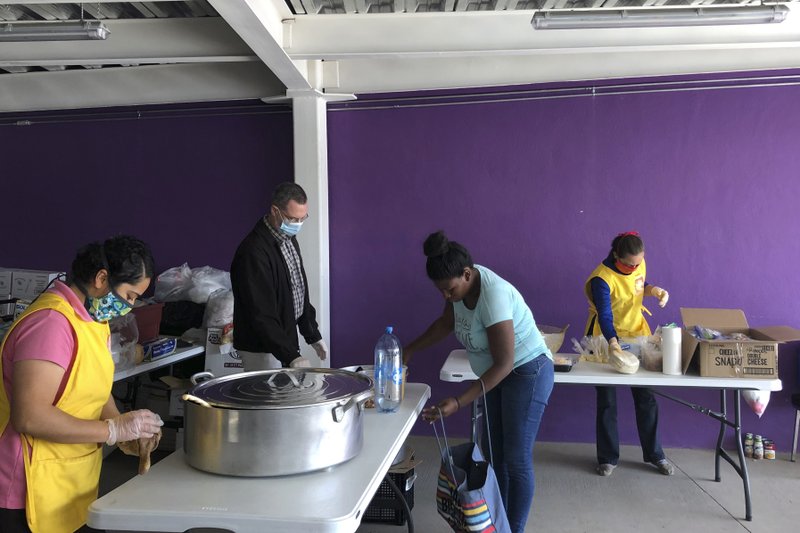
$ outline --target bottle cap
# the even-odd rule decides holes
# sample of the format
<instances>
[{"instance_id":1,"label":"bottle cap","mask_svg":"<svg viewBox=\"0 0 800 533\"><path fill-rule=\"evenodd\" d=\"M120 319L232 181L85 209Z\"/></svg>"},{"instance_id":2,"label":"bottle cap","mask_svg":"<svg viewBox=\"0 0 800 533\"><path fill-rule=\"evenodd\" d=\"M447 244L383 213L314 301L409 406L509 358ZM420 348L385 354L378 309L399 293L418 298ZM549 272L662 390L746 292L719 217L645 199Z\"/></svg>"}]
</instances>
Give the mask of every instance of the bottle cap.
<instances>
[{"instance_id":1,"label":"bottle cap","mask_svg":"<svg viewBox=\"0 0 800 533\"><path fill-rule=\"evenodd\" d=\"M387 326L385 330L385 333L390 334L394 333L393 332L393 327L391 326Z\"/></svg>"}]
</instances>

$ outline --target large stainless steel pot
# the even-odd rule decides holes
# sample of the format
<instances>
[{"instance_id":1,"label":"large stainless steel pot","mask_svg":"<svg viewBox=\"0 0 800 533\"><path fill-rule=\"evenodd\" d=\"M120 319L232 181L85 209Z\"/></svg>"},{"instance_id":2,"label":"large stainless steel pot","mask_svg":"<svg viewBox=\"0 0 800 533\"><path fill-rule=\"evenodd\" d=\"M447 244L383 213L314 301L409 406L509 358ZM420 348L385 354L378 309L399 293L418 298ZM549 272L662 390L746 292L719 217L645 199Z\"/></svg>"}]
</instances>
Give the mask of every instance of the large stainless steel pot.
<instances>
[{"instance_id":1,"label":"large stainless steel pot","mask_svg":"<svg viewBox=\"0 0 800 533\"><path fill-rule=\"evenodd\" d=\"M217 378L207 372L192 376L193 387L185 396L185 429L184 450L187 461L193 467L213 473L237 476L275 476L302 473L326 468L349 460L360 452L363 442L362 422L364 402L372 396L372 380L367 376L345 370L317 369L285 369L243 373Z\"/></svg>"}]
</instances>

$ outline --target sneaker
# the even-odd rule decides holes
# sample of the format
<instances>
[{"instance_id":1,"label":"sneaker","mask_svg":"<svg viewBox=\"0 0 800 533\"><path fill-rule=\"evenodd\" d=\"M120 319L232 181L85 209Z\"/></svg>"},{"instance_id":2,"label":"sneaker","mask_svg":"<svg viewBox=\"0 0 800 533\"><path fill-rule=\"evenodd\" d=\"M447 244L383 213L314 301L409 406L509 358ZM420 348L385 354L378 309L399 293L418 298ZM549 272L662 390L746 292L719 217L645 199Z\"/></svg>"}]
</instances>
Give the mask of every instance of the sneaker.
<instances>
[{"instance_id":1,"label":"sneaker","mask_svg":"<svg viewBox=\"0 0 800 533\"><path fill-rule=\"evenodd\" d=\"M605 463L603 464L599 464L596 469L598 475L606 477L611 475L611 474L617 465Z\"/></svg>"},{"instance_id":2,"label":"sneaker","mask_svg":"<svg viewBox=\"0 0 800 533\"><path fill-rule=\"evenodd\" d=\"M667 459L663 459L656 462L651 463L657 468L660 473L667 476L671 476L674 472L674 467Z\"/></svg>"}]
</instances>

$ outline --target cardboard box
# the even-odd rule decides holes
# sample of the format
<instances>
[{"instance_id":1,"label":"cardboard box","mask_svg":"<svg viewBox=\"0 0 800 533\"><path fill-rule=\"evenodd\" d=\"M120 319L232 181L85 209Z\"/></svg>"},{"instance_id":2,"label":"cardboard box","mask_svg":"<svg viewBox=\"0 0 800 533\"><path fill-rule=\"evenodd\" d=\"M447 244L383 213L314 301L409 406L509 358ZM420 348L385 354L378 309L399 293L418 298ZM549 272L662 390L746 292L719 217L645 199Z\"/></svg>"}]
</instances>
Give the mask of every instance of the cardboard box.
<instances>
[{"instance_id":1,"label":"cardboard box","mask_svg":"<svg viewBox=\"0 0 800 533\"><path fill-rule=\"evenodd\" d=\"M759 328L750 328L743 311L736 309L717 309L681 308L681 314L684 326L682 341L682 370L685 375L692 364L696 365L700 376L709 377L717 377L778 379L778 343L800 340L800 330L786 326L771 326ZM754 340L742 341L716 339L710 340L699 340L690 333L695 325L711 328L724 334L742 333Z\"/></svg>"},{"instance_id":2,"label":"cardboard box","mask_svg":"<svg viewBox=\"0 0 800 533\"><path fill-rule=\"evenodd\" d=\"M182 397L192 386L191 382L187 379L183 379L172 376L164 376L159 379L169 387L169 405L168 412L170 416L182 417L184 414L184 404Z\"/></svg>"},{"instance_id":3,"label":"cardboard box","mask_svg":"<svg viewBox=\"0 0 800 533\"><path fill-rule=\"evenodd\" d=\"M243 364L239 355L233 348L233 324L231 323L222 328L208 328L207 333L205 356L205 370L212 373L215 377L219 377L243 371Z\"/></svg>"},{"instance_id":4,"label":"cardboard box","mask_svg":"<svg viewBox=\"0 0 800 533\"><path fill-rule=\"evenodd\" d=\"M60 276L65 276L65 272L56 272L37 270L13 270L11 282L11 297L32 301L55 279Z\"/></svg>"}]
</instances>

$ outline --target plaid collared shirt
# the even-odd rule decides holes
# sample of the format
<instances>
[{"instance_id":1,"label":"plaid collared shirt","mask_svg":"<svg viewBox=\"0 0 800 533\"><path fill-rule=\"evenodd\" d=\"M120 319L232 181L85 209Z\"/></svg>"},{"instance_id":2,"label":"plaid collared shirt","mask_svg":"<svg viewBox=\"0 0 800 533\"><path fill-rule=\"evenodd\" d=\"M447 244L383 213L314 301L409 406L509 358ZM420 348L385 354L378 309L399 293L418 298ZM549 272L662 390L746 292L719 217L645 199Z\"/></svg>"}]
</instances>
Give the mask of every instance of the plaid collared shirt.
<instances>
[{"instance_id":1,"label":"plaid collared shirt","mask_svg":"<svg viewBox=\"0 0 800 533\"><path fill-rule=\"evenodd\" d=\"M273 227L265 216L263 220L266 226L278 242L285 263L289 271L290 277L294 308L294 313L296 321L302 315L304 306L305 285L302 274L300 257L295 247L291 241L291 237L284 234Z\"/></svg>"}]
</instances>

